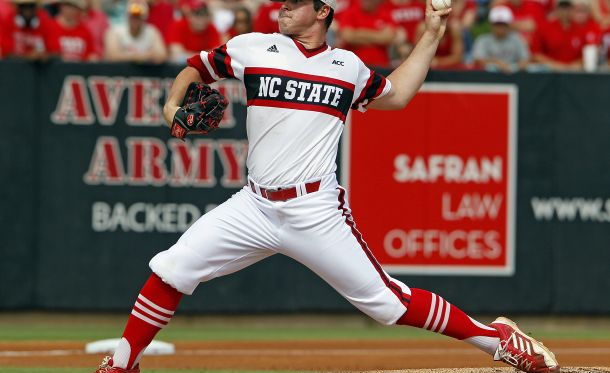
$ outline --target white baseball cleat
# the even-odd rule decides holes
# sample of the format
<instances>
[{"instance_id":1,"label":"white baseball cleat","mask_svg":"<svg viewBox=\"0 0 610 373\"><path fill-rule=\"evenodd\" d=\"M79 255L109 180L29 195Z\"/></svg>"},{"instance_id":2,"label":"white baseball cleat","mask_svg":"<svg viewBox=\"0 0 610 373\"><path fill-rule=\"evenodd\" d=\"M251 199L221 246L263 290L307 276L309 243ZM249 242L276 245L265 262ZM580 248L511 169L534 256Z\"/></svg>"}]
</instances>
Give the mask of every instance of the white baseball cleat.
<instances>
[{"instance_id":1,"label":"white baseball cleat","mask_svg":"<svg viewBox=\"0 0 610 373\"><path fill-rule=\"evenodd\" d=\"M504 317L500 317L490 324L491 327L497 330L500 336L500 343L494 355L494 360L498 361L502 361L520 370L530 373L546 373L559 372L560 368L554 354L540 342L522 332L512 320Z\"/></svg>"}]
</instances>

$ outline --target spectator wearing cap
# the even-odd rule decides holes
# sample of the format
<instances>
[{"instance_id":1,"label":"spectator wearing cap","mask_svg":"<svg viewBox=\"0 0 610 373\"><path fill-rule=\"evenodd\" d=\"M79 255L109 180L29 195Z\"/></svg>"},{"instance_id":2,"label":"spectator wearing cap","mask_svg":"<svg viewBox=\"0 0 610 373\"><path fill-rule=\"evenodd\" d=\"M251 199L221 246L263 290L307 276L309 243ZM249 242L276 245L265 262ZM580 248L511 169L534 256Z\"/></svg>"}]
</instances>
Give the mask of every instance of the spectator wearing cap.
<instances>
[{"instance_id":1,"label":"spectator wearing cap","mask_svg":"<svg viewBox=\"0 0 610 373\"><path fill-rule=\"evenodd\" d=\"M106 33L105 42L105 56L106 60L114 62L159 63L164 63L167 59L167 50L160 32L146 21L149 13L149 9L146 0L130 0L127 5L127 24L123 25L115 25Z\"/></svg>"},{"instance_id":2,"label":"spectator wearing cap","mask_svg":"<svg viewBox=\"0 0 610 373\"><path fill-rule=\"evenodd\" d=\"M574 18L574 3L570 0L558 0L553 19L548 20L538 31L535 36L531 48L534 61L544 65L554 71L577 71L582 69L582 50L586 43L586 37L581 26L575 23Z\"/></svg>"},{"instance_id":3,"label":"spectator wearing cap","mask_svg":"<svg viewBox=\"0 0 610 373\"><path fill-rule=\"evenodd\" d=\"M28 59L29 60L42 61L47 60L50 56L57 55L59 51L59 46L55 31L55 26L53 21L44 10L39 7L37 0L13 0L14 9L4 21L0 50L2 50L2 55Z\"/></svg>"},{"instance_id":4,"label":"spectator wearing cap","mask_svg":"<svg viewBox=\"0 0 610 373\"><path fill-rule=\"evenodd\" d=\"M99 57L95 51L94 41L91 33L82 21L86 4L84 0L62 0L59 4L58 13L55 19L56 23L56 34L59 42L60 54L61 59L65 61L75 62L88 61L96 61Z\"/></svg>"},{"instance_id":5,"label":"spectator wearing cap","mask_svg":"<svg viewBox=\"0 0 610 373\"><path fill-rule=\"evenodd\" d=\"M343 43L343 48L354 52L366 65L377 67L390 67L390 62L389 50L392 45L401 43L406 40L406 36L404 32L396 26L387 7L382 6L384 0L360 0L359 3L344 11L338 19L339 24L338 35L339 40Z\"/></svg>"},{"instance_id":6,"label":"spectator wearing cap","mask_svg":"<svg viewBox=\"0 0 610 373\"><path fill-rule=\"evenodd\" d=\"M253 25L253 29L255 32L266 33L274 33L279 32L279 27L278 22L279 12L282 5L282 2L271 1L266 3L261 4L256 14Z\"/></svg>"},{"instance_id":7,"label":"spectator wearing cap","mask_svg":"<svg viewBox=\"0 0 610 373\"><path fill-rule=\"evenodd\" d=\"M504 5L510 8L513 14L513 21L512 28L519 32L528 45L531 45L532 39L540 25L544 24L546 17L545 5L537 0L496 0L492 2L492 6L499 5Z\"/></svg>"},{"instance_id":8,"label":"spectator wearing cap","mask_svg":"<svg viewBox=\"0 0 610 373\"><path fill-rule=\"evenodd\" d=\"M183 5L184 18L176 21L171 25L168 33L168 41L171 61L177 63L186 63L187 58L202 51L209 51L221 44L221 37L217 30L211 21L209 10L205 2L201 0L187 0Z\"/></svg>"},{"instance_id":9,"label":"spectator wearing cap","mask_svg":"<svg viewBox=\"0 0 610 373\"><path fill-rule=\"evenodd\" d=\"M491 32L489 33L480 35L475 41L473 48L473 58L476 65L484 68L489 71L500 71L506 73L510 73L525 69L528 64L530 56L528 48L526 44L519 34L511 29L511 25L513 21L512 11L507 6L499 5L492 8L489 13L489 21L491 25Z\"/></svg>"}]
</instances>

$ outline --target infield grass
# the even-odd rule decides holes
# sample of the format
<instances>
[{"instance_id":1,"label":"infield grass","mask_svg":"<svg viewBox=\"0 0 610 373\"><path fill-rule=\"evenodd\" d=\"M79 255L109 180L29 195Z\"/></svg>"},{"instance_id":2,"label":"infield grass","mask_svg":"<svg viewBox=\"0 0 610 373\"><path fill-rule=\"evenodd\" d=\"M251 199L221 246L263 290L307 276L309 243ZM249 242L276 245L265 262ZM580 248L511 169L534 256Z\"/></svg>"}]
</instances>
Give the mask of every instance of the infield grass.
<instances>
[{"instance_id":1,"label":"infield grass","mask_svg":"<svg viewBox=\"0 0 610 373\"><path fill-rule=\"evenodd\" d=\"M385 327L360 316L347 315L343 317L333 316L248 316L223 317L186 315L174 319L169 326L159 333L158 339L167 341L220 340L260 341L273 340L321 340L382 339L407 339L416 338L420 339L439 338L434 334L426 331L410 328ZM0 313L0 341L24 341L35 340L58 341L88 341L119 337L122 332L127 315L68 315L48 314L12 315Z\"/></svg>"},{"instance_id":2,"label":"infield grass","mask_svg":"<svg viewBox=\"0 0 610 373\"><path fill-rule=\"evenodd\" d=\"M220 340L260 341L273 340L367 340L436 339L445 337L423 330L406 327L389 327L380 325L365 317L359 315L301 316L290 315L270 316L238 316L226 317L181 315L173 320L170 325L159 333L158 339L167 341ZM120 337L128 315L47 314L42 313L22 314L8 314L0 313L0 341L88 341ZM598 339L610 340L610 318L526 318L516 318L523 330L541 338L552 339ZM481 317L481 322L491 322L493 318Z\"/></svg>"}]
</instances>

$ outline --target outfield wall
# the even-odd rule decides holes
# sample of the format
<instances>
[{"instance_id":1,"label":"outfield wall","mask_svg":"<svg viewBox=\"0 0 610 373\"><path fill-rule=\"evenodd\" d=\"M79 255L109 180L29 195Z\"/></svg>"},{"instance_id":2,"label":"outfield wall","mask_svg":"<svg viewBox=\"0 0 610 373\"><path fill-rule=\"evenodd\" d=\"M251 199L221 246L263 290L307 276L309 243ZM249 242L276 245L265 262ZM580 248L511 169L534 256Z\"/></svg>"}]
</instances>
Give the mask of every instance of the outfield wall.
<instances>
[{"instance_id":1,"label":"outfield wall","mask_svg":"<svg viewBox=\"0 0 610 373\"><path fill-rule=\"evenodd\" d=\"M178 68L113 64L36 64L2 61L0 65L0 101L5 136L0 137L0 258L0 309L127 310L149 272L147 262L155 253L170 246L193 220L237 191L245 183L245 91L236 81L223 82L219 87L231 101L221 129L210 136L193 138L185 143L170 138L161 116L162 104ZM471 312L544 313L601 313L610 312L610 200L610 110L608 106L610 75L580 74L502 74L434 72L428 76L428 87L466 86L499 85L515 99L513 125L506 111L491 112L485 101L472 101L465 94L452 101L452 109L422 102L415 121L412 112L398 113L392 118L405 124L404 135L423 136L416 144L432 149L442 141L447 155L480 148L481 157L503 146L514 147L514 158L502 158L502 184L485 186L472 182L433 185L421 180L395 185L397 196L437 189L442 196L446 188L454 193L501 193L499 216L482 221L473 217L451 222L446 226L498 229L502 256L489 256L485 262L476 255L444 261L441 254L403 254L399 279L412 286L431 289ZM287 258L273 257L239 273L204 284L183 303L185 311L238 312L348 311L353 308L307 269ZM347 181L345 171L364 154L381 163L389 151L412 151L413 144L400 150L401 142L381 123L359 123L378 114L364 114L349 136L370 136L373 146L343 151L343 179ZM479 146L495 139L494 131L482 131L470 126L468 138L441 141L443 126L497 125L501 121L514 130L515 139L504 142L488 148ZM358 223L358 205L365 212L385 190L378 187L367 193L354 189L354 215ZM436 225L423 204L411 218ZM363 216L361 227L366 237L369 231L374 245L377 228ZM443 217L455 216L458 207L449 203ZM394 140L394 147L379 145L385 134ZM392 215L391 206L382 206L378 213ZM370 248L382 258L381 245ZM383 265L395 259L390 256L380 259ZM487 270L468 272L480 264ZM463 243L457 238L455 250L461 250ZM512 175L506 168L515 161ZM507 188L513 182L512 196Z\"/></svg>"}]
</instances>

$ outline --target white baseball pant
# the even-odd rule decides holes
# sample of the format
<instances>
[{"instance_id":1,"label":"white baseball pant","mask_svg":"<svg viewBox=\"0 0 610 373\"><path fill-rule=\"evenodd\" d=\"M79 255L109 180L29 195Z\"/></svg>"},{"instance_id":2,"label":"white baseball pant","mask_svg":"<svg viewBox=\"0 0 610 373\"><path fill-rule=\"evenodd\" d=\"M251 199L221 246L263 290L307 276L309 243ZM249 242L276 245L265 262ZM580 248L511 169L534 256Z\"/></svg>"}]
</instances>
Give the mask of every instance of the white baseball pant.
<instances>
[{"instance_id":1,"label":"white baseball pant","mask_svg":"<svg viewBox=\"0 0 610 373\"><path fill-rule=\"evenodd\" d=\"M191 295L199 283L235 272L276 253L287 255L311 269L361 311L383 324L394 324L406 311L410 297L410 289L402 283L392 278L380 267L356 228L347 201L345 190L337 184L335 174L323 177L318 191L285 201L270 201L255 193L250 187L246 186L225 202L201 217L181 236L177 243L167 250L159 253L150 262L151 269L166 282L181 292Z\"/></svg>"}]
</instances>

